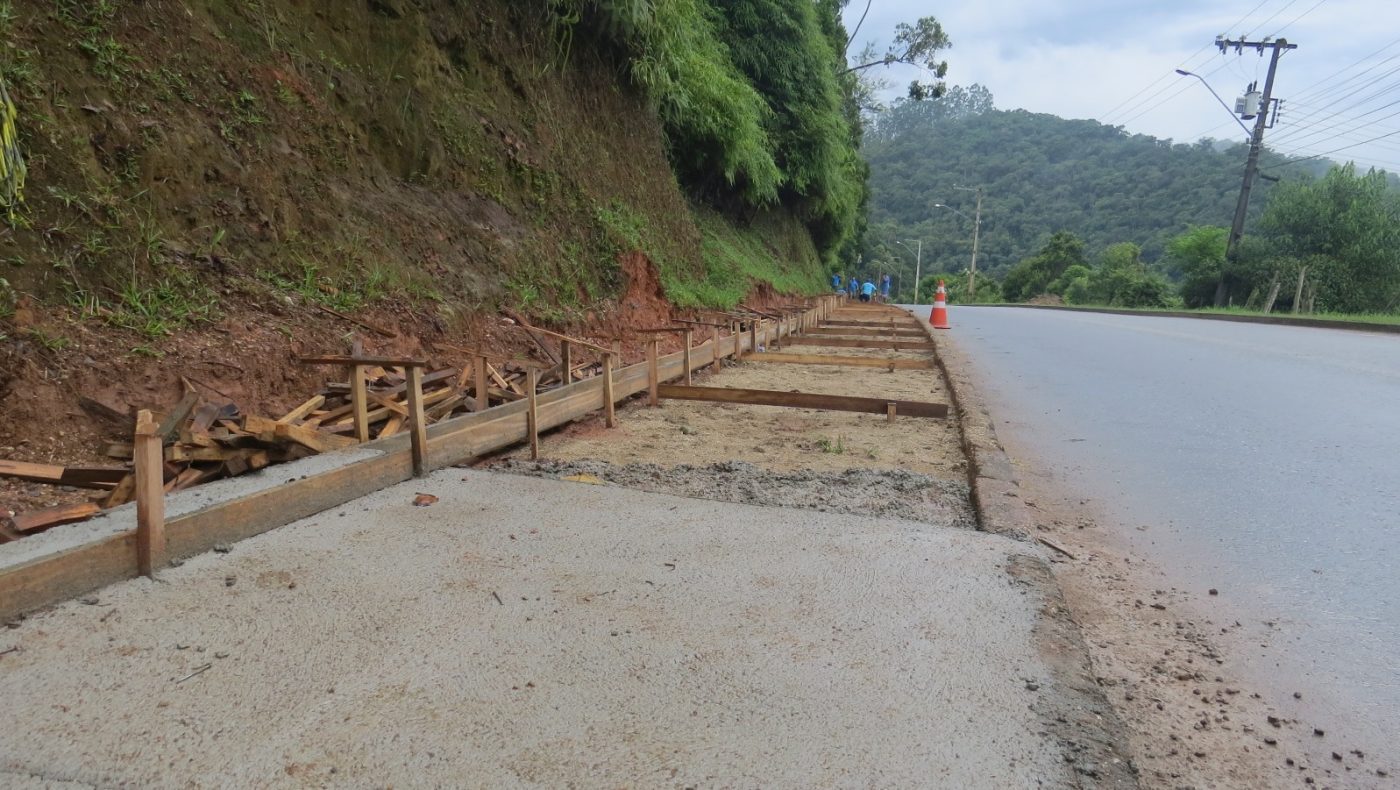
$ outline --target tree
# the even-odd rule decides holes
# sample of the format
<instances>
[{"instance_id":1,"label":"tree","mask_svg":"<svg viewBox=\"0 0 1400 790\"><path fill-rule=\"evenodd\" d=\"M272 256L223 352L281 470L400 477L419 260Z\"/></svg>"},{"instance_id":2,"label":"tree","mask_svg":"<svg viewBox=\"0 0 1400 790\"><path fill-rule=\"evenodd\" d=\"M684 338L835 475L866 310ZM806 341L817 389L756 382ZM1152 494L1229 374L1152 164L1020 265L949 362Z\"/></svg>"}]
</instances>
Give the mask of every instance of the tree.
<instances>
[{"instance_id":1,"label":"tree","mask_svg":"<svg viewBox=\"0 0 1400 790\"><path fill-rule=\"evenodd\" d=\"M1374 171L1358 176L1352 164L1332 169L1322 179L1285 182L1275 190L1260 222L1261 232L1281 255L1306 262L1305 276L1314 286L1317 300L1325 309L1343 312L1391 312L1400 306L1400 193L1390 188L1385 174Z\"/></svg>"},{"instance_id":2,"label":"tree","mask_svg":"<svg viewBox=\"0 0 1400 790\"><path fill-rule=\"evenodd\" d=\"M1226 263L1225 255L1229 231L1225 228L1216 226L1201 226L1192 228L1167 243L1167 262L1184 276L1181 288L1182 296L1187 307L1200 307L1213 305L1216 286L1225 271Z\"/></svg>"},{"instance_id":3,"label":"tree","mask_svg":"<svg viewBox=\"0 0 1400 790\"><path fill-rule=\"evenodd\" d=\"M1023 301L1049 291L1050 284L1058 279L1072 266L1085 266L1084 242L1071 232L1059 231L1052 235L1036 256L1025 260L1013 267L1004 280L1002 286L1003 297L1009 301Z\"/></svg>"},{"instance_id":4,"label":"tree","mask_svg":"<svg viewBox=\"0 0 1400 790\"><path fill-rule=\"evenodd\" d=\"M948 62L938 60L938 53L951 47L951 41L935 17L929 16L918 19L913 25L901 23L896 26L894 39L883 56L876 56L872 47L867 47L857 65L847 67L846 73L862 72L877 66L890 66L896 64L906 64L926 69L932 73L938 81L922 83L916 80L911 82L908 91L909 99L920 100L941 96L946 88L943 79L947 74Z\"/></svg>"}]
</instances>

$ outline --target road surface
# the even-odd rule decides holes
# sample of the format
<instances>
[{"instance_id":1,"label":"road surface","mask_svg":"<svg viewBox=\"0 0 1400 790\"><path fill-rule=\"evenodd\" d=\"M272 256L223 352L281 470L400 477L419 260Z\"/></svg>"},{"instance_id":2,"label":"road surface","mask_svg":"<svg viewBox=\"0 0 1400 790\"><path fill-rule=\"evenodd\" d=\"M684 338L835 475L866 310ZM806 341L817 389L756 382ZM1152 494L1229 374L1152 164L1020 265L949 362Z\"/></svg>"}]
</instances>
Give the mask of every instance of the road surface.
<instances>
[{"instance_id":1,"label":"road surface","mask_svg":"<svg viewBox=\"0 0 1400 790\"><path fill-rule=\"evenodd\" d=\"M1120 525L1123 537L1193 593L1219 588L1212 606L1222 606L1255 627L1245 657L1256 678L1273 684L1281 697L1301 688L1314 713L1385 745L1400 731L1400 457L1400 336L1203 320L998 308L957 307L949 336L972 363L974 380L987 398L1003 441L1050 468L1066 488L1086 496Z\"/></svg>"}]
</instances>

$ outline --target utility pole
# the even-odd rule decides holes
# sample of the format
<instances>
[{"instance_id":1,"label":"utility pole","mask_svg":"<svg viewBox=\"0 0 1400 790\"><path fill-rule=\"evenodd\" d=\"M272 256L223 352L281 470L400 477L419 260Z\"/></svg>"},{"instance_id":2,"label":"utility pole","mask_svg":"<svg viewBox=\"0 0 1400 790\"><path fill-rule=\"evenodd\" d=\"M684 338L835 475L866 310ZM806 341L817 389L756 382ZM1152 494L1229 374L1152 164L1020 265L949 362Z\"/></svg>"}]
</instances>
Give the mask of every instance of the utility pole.
<instances>
[{"instance_id":1,"label":"utility pole","mask_svg":"<svg viewBox=\"0 0 1400 790\"><path fill-rule=\"evenodd\" d=\"M1254 41L1232 40L1221 37L1215 41L1222 54L1230 47L1234 47L1238 55L1246 47L1255 48L1261 55L1266 48L1271 50L1271 59L1259 110L1252 135L1240 193L1232 225L1227 242L1226 257L1227 265L1232 264L1237 260L1253 183L1255 177L1265 129L1268 125L1271 110L1272 94L1278 62L1282 53L1287 50L1296 49L1298 45L1288 43L1286 39ZM1225 273L1223 270L1217 285L1214 303L1216 307L1223 306L1225 299Z\"/></svg>"},{"instance_id":2,"label":"utility pole","mask_svg":"<svg viewBox=\"0 0 1400 790\"><path fill-rule=\"evenodd\" d=\"M918 305L918 292L920 283L921 269L921 252L922 242L921 239L916 241L916 267L914 287L914 304ZM907 244L897 240L895 243L907 248Z\"/></svg>"},{"instance_id":3,"label":"utility pole","mask_svg":"<svg viewBox=\"0 0 1400 790\"><path fill-rule=\"evenodd\" d=\"M978 246L980 231L980 214L982 205L983 191L981 186L975 188L955 187L954 189L965 191L975 191L977 196L977 203L974 221L974 235L968 286L966 302L970 303L975 301L975 281Z\"/></svg>"}]
</instances>

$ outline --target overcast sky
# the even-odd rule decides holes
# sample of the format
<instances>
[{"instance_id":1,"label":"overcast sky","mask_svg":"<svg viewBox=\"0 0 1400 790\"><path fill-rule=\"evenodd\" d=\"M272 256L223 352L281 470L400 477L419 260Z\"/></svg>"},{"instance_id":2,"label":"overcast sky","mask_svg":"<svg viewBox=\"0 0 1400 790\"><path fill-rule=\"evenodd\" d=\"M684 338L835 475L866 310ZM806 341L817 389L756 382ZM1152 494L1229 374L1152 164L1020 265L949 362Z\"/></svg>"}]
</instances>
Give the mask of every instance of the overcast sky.
<instances>
[{"instance_id":1,"label":"overcast sky","mask_svg":"<svg viewBox=\"0 0 1400 790\"><path fill-rule=\"evenodd\" d=\"M1173 73L1182 67L1202 75L1230 106L1248 82L1257 79L1262 87L1268 60L1252 51L1222 56L1212 43L1219 33L1234 38L1284 37L1300 47L1281 58L1274 96L1287 100L1277 128L1266 132L1265 144L1299 157L1336 151L1330 157L1400 171L1400 0L982 0L942 3L925 0L875 0L851 48L852 57L870 40L883 49L897 23L931 14L940 20L954 45L946 54L949 85L983 84L993 93L998 109L1020 108L1072 118L1092 118L1139 133L1188 142L1207 136L1245 140L1246 135L1199 81ZM921 76L913 67L894 67L887 76L899 86ZM854 29L867 0L851 0L845 12L847 29ZM1382 134L1390 137L1356 146Z\"/></svg>"}]
</instances>

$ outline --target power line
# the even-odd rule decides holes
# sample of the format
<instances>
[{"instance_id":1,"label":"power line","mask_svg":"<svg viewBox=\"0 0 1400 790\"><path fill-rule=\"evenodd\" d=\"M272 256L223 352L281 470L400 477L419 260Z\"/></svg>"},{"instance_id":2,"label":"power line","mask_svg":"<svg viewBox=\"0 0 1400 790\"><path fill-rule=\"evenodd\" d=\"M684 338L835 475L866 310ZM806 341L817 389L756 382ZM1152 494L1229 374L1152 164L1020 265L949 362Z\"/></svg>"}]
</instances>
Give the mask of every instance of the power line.
<instances>
[{"instance_id":1,"label":"power line","mask_svg":"<svg viewBox=\"0 0 1400 790\"><path fill-rule=\"evenodd\" d=\"M1351 144L1300 159L1291 160L1281 164L1269 165L1270 168L1280 169L1316 159L1330 156L1335 153L1368 144L1400 134L1400 130L1395 130L1391 132L1359 142Z\"/></svg>"},{"instance_id":2,"label":"power line","mask_svg":"<svg viewBox=\"0 0 1400 790\"><path fill-rule=\"evenodd\" d=\"M1102 115L1100 122L1107 124L1109 119L1122 108L1163 81L1170 81L1175 75L1173 71L1163 74L1143 88L1136 92ZM1188 68L1186 64L1213 46L1213 44L1207 44L1185 58L1178 67L1189 70L1193 70L1201 65L1200 63ZM1258 4L1229 27L1237 28L1248 18L1272 0L1262 0Z\"/></svg>"},{"instance_id":3,"label":"power line","mask_svg":"<svg viewBox=\"0 0 1400 790\"><path fill-rule=\"evenodd\" d=\"M1326 2L1326 0L1318 0L1318 2L1288 23L1284 25L1274 32L1267 38L1277 38L1279 34L1286 30L1294 24L1311 13Z\"/></svg>"}]
</instances>

